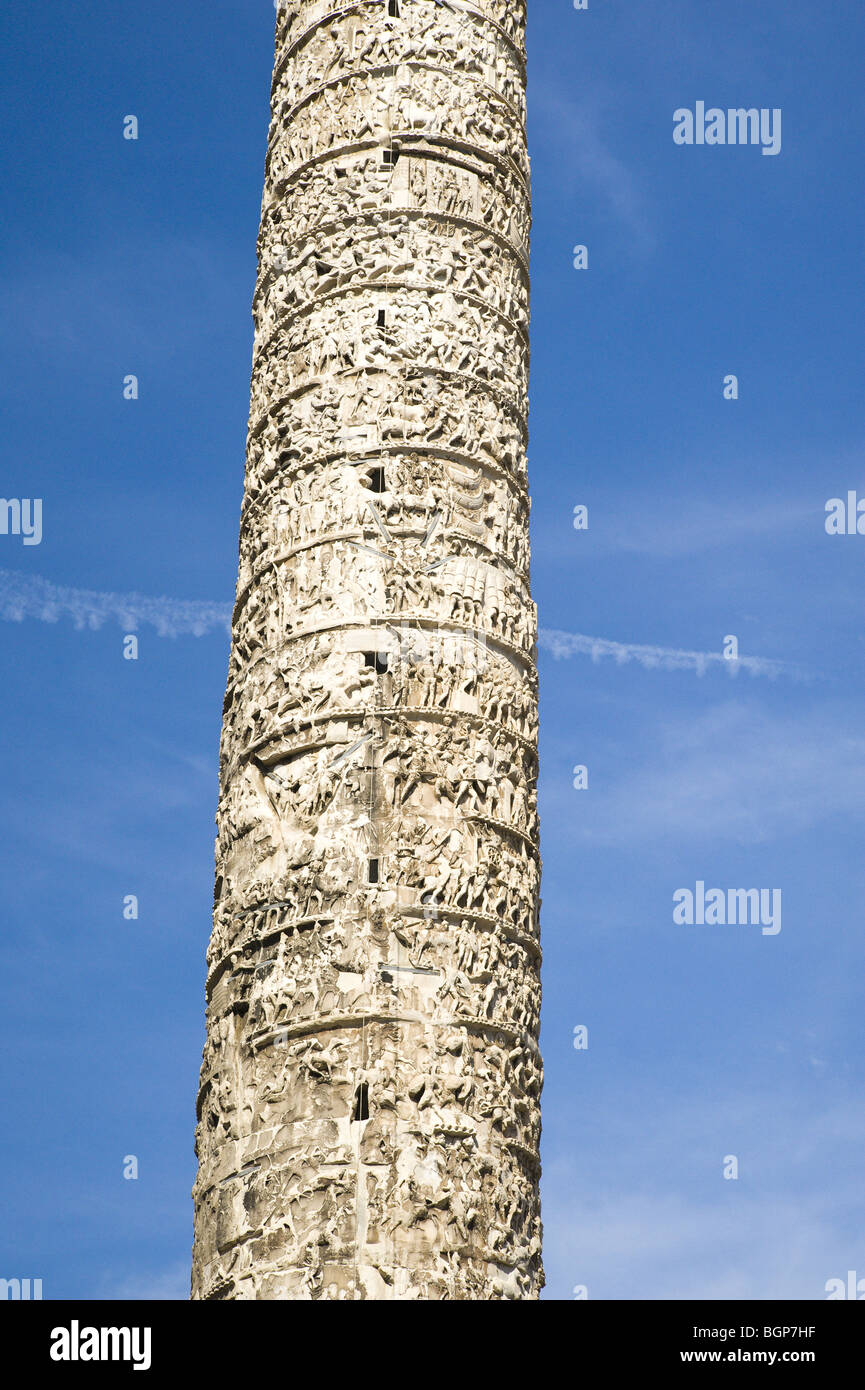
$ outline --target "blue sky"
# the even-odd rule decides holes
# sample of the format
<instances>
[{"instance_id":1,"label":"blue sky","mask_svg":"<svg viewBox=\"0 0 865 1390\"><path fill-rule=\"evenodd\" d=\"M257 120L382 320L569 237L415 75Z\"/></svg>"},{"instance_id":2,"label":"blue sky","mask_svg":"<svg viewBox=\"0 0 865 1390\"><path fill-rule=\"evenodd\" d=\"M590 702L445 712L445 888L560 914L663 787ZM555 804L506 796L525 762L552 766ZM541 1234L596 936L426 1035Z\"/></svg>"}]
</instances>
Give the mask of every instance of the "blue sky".
<instances>
[{"instance_id":1,"label":"blue sky","mask_svg":"<svg viewBox=\"0 0 865 1390\"><path fill-rule=\"evenodd\" d=\"M544 1208L548 1297L633 1298L817 1298L830 1278L865 1271L863 1140L863 581L865 537L825 535L825 501L865 487L862 463L863 17L860 2L593 0L530 0L530 136L534 182L531 449L533 585L543 631L604 639L593 660L578 640L541 650L544 992ZM217 746L228 649L220 614L233 595L251 354L251 304L268 113L274 11L264 0L48 6L5 0L0 43L17 58L3 91L2 368L3 496L43 498L43 543L0 534L0 717L5 737L0 791L3 969L0 1277L42 1277L46 1297L185 1297L191 1240L194 1104L203 1035L204 956L210 927ZM673 111L706 106L782 108L783 150L674 145ZM696 885L782 889L783 929L675 926L672 894ZM672 651L718 655L732 633L751 667L669 656ZM123 661L124 608L140 613L140 660ZM101 595L166 597L155 610ZM124 894L140 897L139 921L122 919ZM122 140L124 115L140 118L139 141ZM140 400L122 400L126 374L140 377ZM589 246L589 270L572 268L575 244ZM589 506L589 530L573 530L575 505ZM726 374L739 376L739 400L723 400ZM139 1157L139 1180L122 1179L126 1154ZM573 789L575 765L589 767L589 790ZM738 1157L739 1179L722 1178L725 1155ZM578 1024L589 1028L588 1050L571 1046Z\"/></svg>"}]
</instances>

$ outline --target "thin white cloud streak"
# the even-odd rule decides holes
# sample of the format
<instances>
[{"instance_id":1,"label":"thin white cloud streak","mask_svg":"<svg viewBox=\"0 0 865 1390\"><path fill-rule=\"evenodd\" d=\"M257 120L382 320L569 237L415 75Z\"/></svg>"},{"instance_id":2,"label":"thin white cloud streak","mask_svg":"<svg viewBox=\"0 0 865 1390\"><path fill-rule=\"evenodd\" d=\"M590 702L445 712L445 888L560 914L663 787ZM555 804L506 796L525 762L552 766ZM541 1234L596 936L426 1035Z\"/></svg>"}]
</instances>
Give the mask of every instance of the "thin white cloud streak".
<instances>
[{"instance_id":1,"label":"thin white cloud streak","mask_svg":"<svg viewBox=\"0 0 865 1390\"><path fill-rule=\"evenodd\" d=\"M231 606L226 604L75 589L12 571L0 570L0 618L10 621L34 620L50 623L69 617L77 628L97 630L112 619L131 633L143 625L153 626L161 637L202 636L217 628L231 632ZM806 673L787 663L758 657L741 657L736 661L727 660L721 653L689 651L641 644L631 644L551 629L540 630L538 644L557 660L585 654L596 662L609 657L621 665L634 661L647 669L692 670L703 676L712 666L721 665L733 676L741 669L754 676L806 678Z\"/></svg>"},{"instance_id":2,"label":"thin white cloud streak","mask_svg":"<svg viewBox=\"0 0 865 1390\"><path fill-rule=\"evenodd\" d=\"M204 636L214 629L231 630L231 606L217 603L84 590L56 585L46 580L0 569L0 619L19 622L29 619L50 623L70 618L77 629L97 630L113 619L126 631L135 632L142 626L151 626L162 637Z\"/></svg>"},{"instance_id":3,"label":"thin white cloud streak","mask_svg":"<svg viewBox=\"0 0 865 1390\"><path fill-rule=\"evenodd\" d=\"M533 92L535 118L543 122L547 143L563 155L562 167L567 168L579 180L595 189L608 210L630 234L632 246L644 254L653 250L656 243L654 220L636 174L615 152L609 144L605 132L605 114L597 95L585 96L577 103L550 79Z\"/></svg>"},{"instance_id":4,"label":"thin white cloud streak","mask_svg":"<svg viewBox=\"0 0 865 1390\"><path fill-rule=\"evenodd\" d=\"M773 679L784 676L796 679L808 679L808 673L792 664L766 658L742 656L736 660L726 659L721 652L706 652L686 650L643 644L622 643L601 638L550 629L541 629L538 638L539 647L549 652L557 660L579 655L590 656L595 663L609 657L620 665L635 661L646 669L667 671L690 670L702 676L715 667L722 667L733 677L743 670L753 677L761 676Z\"/></svg>"}]
</instances>

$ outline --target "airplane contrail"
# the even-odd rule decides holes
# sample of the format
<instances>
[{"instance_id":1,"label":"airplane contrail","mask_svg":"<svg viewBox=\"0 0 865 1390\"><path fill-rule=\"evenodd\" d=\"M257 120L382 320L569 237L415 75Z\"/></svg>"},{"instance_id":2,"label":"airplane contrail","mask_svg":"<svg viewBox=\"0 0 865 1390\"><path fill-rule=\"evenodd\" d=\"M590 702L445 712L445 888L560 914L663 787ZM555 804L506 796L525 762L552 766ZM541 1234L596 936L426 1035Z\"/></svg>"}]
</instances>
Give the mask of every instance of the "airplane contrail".
<instances>
[{"instance_id":1,"label":"airplane contrail","mask_svg":"<svg viewBox=\"0 0 865 1390\"><path fill-rule=\"evenodd\" d=\"M692 670L701 676L714 666L724 667L731 676L742 670L753 676L763 676L773 679L782 676L798 679L808 679L808 673L792 664L766 658L747 656L731 659L719 651L709 652L686 650L644 644L622 643L606 639L556 630L542 629L538 637L538 646L547 651L557 660L577 655L588 655L597 663L604 658L611 658L620 665L635 661L646 669L667 670Z\"/></svg>"},{"instance_id":2,"label":"airplane contrail","mask_svg":"<svg viewBox=\"0 0 865 1390\"><path fill-rule=\"evenodd\" d=\"M203 636L218 628L230 634L232 606L228 604L85 590L56 585L40 578L0 568L0 618L13 622L28 619L52 623L68 617L77 628L99 629L105 622L114 620L127 631L135 631L142 625L152 626L161 637ZM623 643L587 635L542 628L538 637L539 647L558 659L584 655L596 662L608 657L620 665L635 662L647 669L670 670L692 670L702 677L711 667L723 666L731 675L742 669L752 676L807 678L807 674L794 665L767 658L744 656L735 661L725 658L721 652L690 651L645 644Z\"/></svg>"},{"instance_id":3,"label":"airplane contrail","mask_svg":"<svg viewBox=\"0 0 865 1390\"><path fill-rule=\"evenodd\" d=\"M0 617L9 621L36 620L53 624L63 618L71 619L76 628L96 630L112 619L127 631L133 632L143 625L154 626L158 635L168 637L201 636L218 627L230 631L232 605L129 594L104 593L56 585L46 580L12 571L0 569Z\"/></svg>"}]
</instances>

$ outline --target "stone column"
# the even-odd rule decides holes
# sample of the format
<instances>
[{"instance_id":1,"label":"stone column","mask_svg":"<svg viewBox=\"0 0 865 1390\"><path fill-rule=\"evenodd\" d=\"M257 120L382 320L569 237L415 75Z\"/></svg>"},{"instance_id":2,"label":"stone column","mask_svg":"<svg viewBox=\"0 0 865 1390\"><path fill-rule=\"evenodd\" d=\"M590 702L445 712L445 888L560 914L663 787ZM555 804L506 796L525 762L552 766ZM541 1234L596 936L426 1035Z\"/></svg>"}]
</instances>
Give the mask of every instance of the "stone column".
<instances>
[{"instance_id":1,"label":"stone column","mask_svg":"<svg viewBox=\"0 0 865 1390\"><path fill-rule=\"evenodd\" d=\"M534 1299L542 1284L538 1190L540 1121L536 616L529 589L527 461L529 165L525 146L524 0L296 0L278 11L272 112L260 235L250 422L233 639L223 728L214 923L209 955L207 1030L199 1100L194 1299Z\"/></svg>"}]
</instances>

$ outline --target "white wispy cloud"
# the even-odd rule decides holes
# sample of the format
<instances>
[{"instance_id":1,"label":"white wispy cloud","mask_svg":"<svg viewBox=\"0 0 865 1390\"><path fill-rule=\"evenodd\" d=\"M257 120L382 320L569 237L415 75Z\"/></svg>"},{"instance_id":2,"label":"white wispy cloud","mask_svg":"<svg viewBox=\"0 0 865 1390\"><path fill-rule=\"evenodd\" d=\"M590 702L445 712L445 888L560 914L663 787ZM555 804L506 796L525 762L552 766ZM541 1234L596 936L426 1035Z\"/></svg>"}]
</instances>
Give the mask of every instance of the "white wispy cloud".
<instances>
[{"instance_id":1,"label":"white wispy cloud","mask_svg":"<svg viewBox=\"0 0 865 1390\"><path fill-rule=\"evenodd\" d=\"M589 1298L679 1300L825 1300L827 1279L844 1277L861 1248L840 1229L844 1216L827 1210L817 1193L793 1196L762 1193L756 1198L746 1194L736 1205L726 1200L720 1179L717 1199L697 1201L683 1191L654 1195L617 1189L611 1198L604 1193L595 1199L546 1200L545 1260L552 1298L567 1299L577 1284L587 1285ZM571 1189L581 1186L572 1172ZM848 1200L855 1201L855 1192L847 1192Z\"/></svg>"},{"instance_id":2,"label":"white wispy cloud","mask_svg":"<svg viewBox=\"0 0 865 1390\"><path fill-rule=\"evenodd\" d=\"M180 357L191 345L211 338L214 315L224 309L226 297L248 293L248 259L220 241L217 229L208 228L207 235L162 234L152 225L144 225L138 232L133 226L122 240L106 236L93 241L89 248L75 253L60 249L47 256L42 248L25 248L4 276L0 330L21 345L22 351L36 350L54 360L80 354L88 343L99 343L100 351L126 343L135 332L139 361L152 359L157 353L162 362L167 352ZM166 321L164 303L183 303L183 312ZM185 291L191 275L200 279L200 292L192 300ZM103 305L111 303L111 315L106 317ZM136 276L129 276L129 264L136 266Z\"/></svg>"},{"instance_id":3,"label":"white wispy cloud","mask_svg":"<svg viewBox=\"0 0 865 1390\"><path fill-rule=\"evenodd\" d=\"M218 627L230 631L231 605L199 601L93 591L56 585L46 580L12 571L0 570L0 618L18 622L30 619L50 623L70 618L77 628L96 630L112 619L127 631L133 632L145 625L154 627L158 635L168 637L201 636Z\"/></svg>"},{"instance_id":4,"label":"white wispy cloud","mask_svg":"<svg viewBox=\"0 0 865 1390\"><path fill-rule=\"evenodd\" d=\"M549 652L557 660L579 655L589 656L596 662L608 657L620 665L635 662L647 669L666 670L691 670L702 676L715 667L723 667L731 677L745 670L749 675L773 678L784 676L796 679L808 679L808 673L792 664L762 657L741 656L736 660L727 659L720 651L710 652L678 649L646 644L623 643L602 638L552 629L541 629L538 638L539 647Z\"/></svg>"},{"instance_id":5,"label":"white wispy cloud","mask_svg":"<svg viewBox=\"0 0 865 1390\"><path fill-rule=\"evenodd\" d=\"M841 1090L833 1101L790 1083L729 1085L716 1078L709 1098L688 1087L678 1094L668 1078L638 1094L622 1085L614 1116L607 1107L589 1114L580 1142L571 1149L560 1140L545 1155L542 1195L545 1226L544 1257L552 1297L568 1299L577 1284L588 1286L589 1299L826 1299L826 1281L861 1265L861 1200L857 1158L863 1139L863 1122L852 1095ZM722 1158L732 1152L740 1161L740 1181L722 1179ZM818 1180L830 1168L831 1185Z\"/></svg>"},{"instance_id":6,"label":"white wispy cloud","mask_svg":"<svg viewBox=\"0 0 865 1390\"><path fill-rule=\"evenodd\" d=\"M820 700L813 708L794 713L763 710L755 700L733 699L683 719L665 718L644 731L641 754L594 783L591 817L578 819L570 832L587 843L615 846L663 842L681 847L697 843L756 845L799 834L834 818L858 824L863 812L862 787L865 776L865 739L856 724L856 714L841 702ZM557 764L559 777L545 801L548 817L562 811L561 823L571 825L564 812L573 800L570 790L571 749L563 749L550 756L548 767Z\"/></svg>"},{"instance_id":7,"label":"white wispy cloud","mask_svg":"<svg viewBox=\"0 0 865 1390\"><path fill-rule=\"evenodd\" d=\"M652 250L656 240L653 214L637 173L611 145L607 131L607 107L614 96L586 92L576 101L548 74L546 80L533 93L535 118L543 123L544 132L549 144L565 156L563 166L571 172L571 176L596 193L602 205L629 233L632 247L644 254Z\"/></svg>"},{"instance_id":8,"label":"white wispy cloud","mask_svg":"<svg viewBox=\"0 0 865 1390\"><path fill-rule=\"evenodd\" d=\"M151 1273L127 1274L119 1277L114 1273L103 1276L103 1292L99 1294L99 1299L130 1301L189 1301L190 1267L178 1262L164 1270Z\"/></svg>"},{"instance_id":9,"label":"white wispy cloud","mask_svg":"<svg viewBox=\"0 0 865 1390\"><path fill-rule=\"evenodd\" d=\"M824 535L824 501L815 488L814 495L793 499L773 497L739 503L723 501L658 496L639 500L627 508L619 506L614 521L611 512L604 523L595 525L591 537L594 553L621 552L676 559L683 555L702 555L713 549L746 549L758 542L762 546L789 544L791 532L800 532L807 540L810 535L820 540Z\"/></svg>"}]
</instances>

